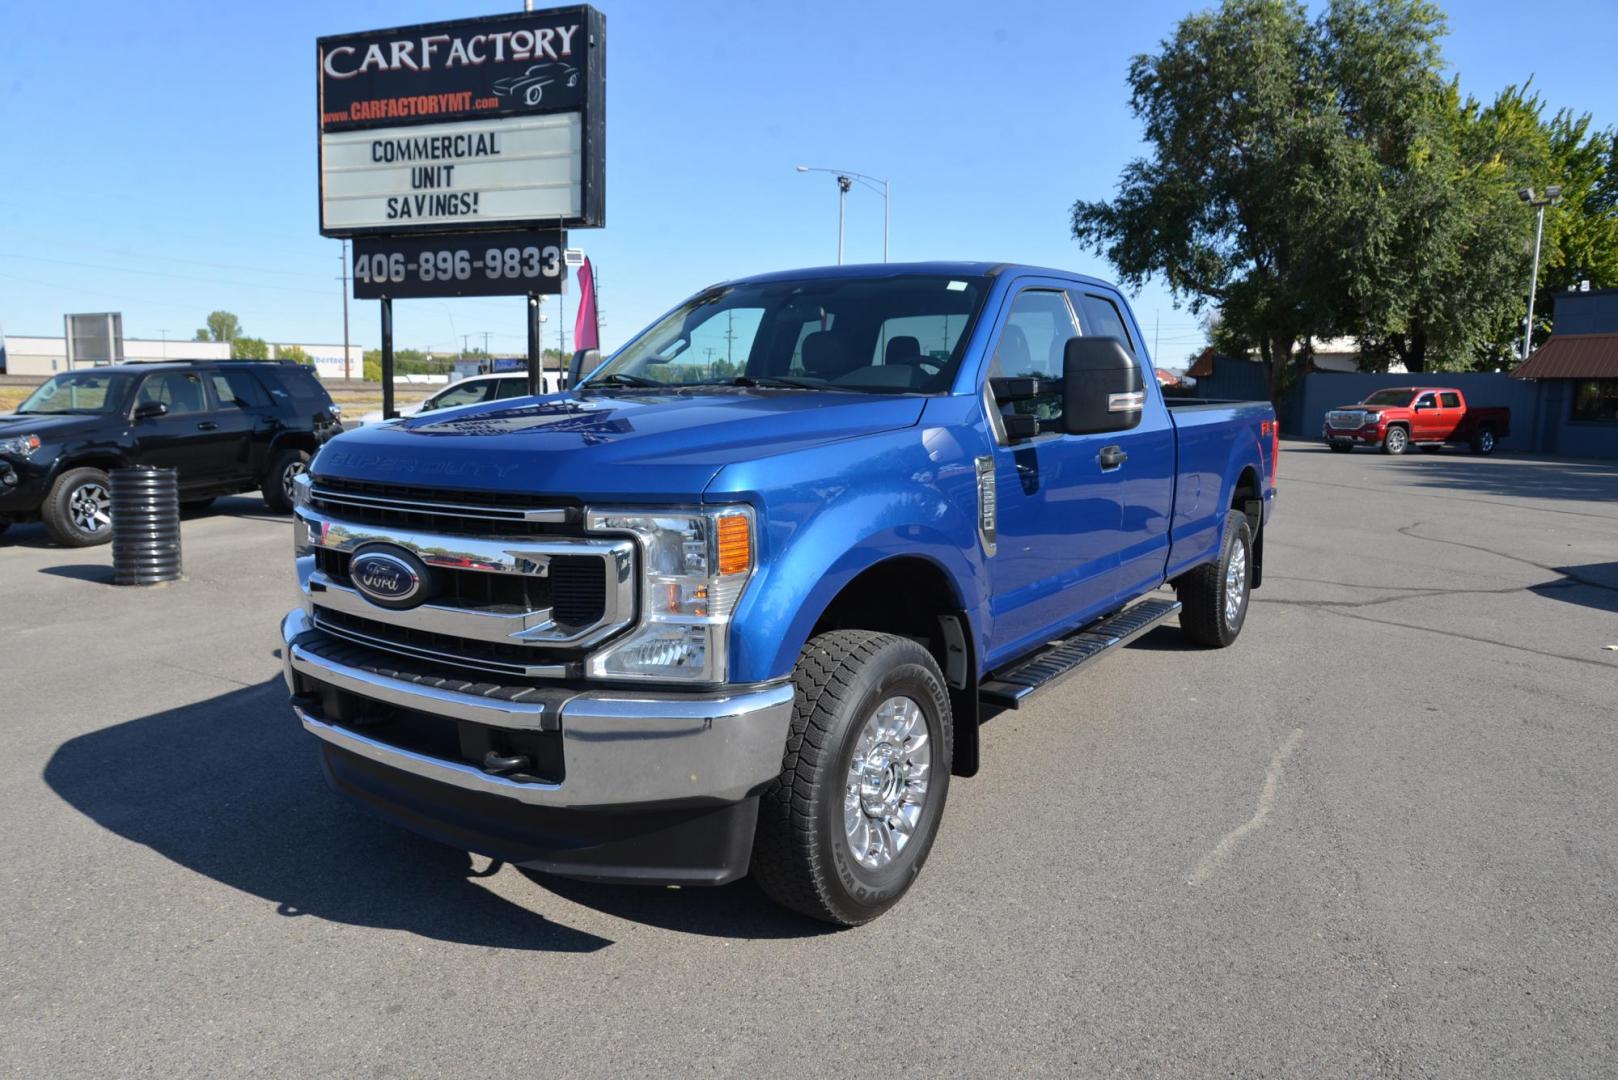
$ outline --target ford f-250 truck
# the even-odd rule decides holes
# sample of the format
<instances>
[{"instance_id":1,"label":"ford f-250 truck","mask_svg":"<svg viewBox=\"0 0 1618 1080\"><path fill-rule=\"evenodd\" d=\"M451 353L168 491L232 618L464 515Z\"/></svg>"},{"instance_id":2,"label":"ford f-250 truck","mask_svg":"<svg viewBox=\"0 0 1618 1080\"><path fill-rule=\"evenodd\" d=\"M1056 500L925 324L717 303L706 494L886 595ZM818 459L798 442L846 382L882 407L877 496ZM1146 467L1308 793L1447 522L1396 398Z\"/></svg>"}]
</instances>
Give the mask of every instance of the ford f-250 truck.
<instances>
[{"instance_id":1,"label":"ford f-250 truck","mask_svg":"<svg viewBox=\"0 0 1618 1080\"><path fill-rule=\"evenodd\" d=\"M1191 640L1218 648L1236 639L1261 574L1279 442L1269 403L1165 403L1125 299L1107 283L1058 271L982 262L832 268L764 275L710 287L673 309L566 394L499 402L345 433L323 449L299 487L293 537L302 604L284 619L286 681L333 785L393 820L454 845L555 874L618 882L721 885L748 873L784 905L832 923L861 924L894 905L919 873L937 831L952 777L979 771L979 722L1175 616Z\"/></svg>"},{"instance_id":2,"label":"ford f-250 truck","mask_svg":"<svg viewBox=\"0 0 1618 1080\"><path fill-rule=\"evenodd\" d=\"M1385 454L1404 454L1412 444L1426 451L1436 451L1447 443L1467 443L1474 453L1491 454L1500 439L1510 434L1510 410L1504 406L1470 406L1459 389L1450 387L1398 387L1376 390L1361 403L1329 410L1324 419L1322 437L1333 452L1347 453L1356 445L1380 447Z\"/></svg>"}]
</instances>

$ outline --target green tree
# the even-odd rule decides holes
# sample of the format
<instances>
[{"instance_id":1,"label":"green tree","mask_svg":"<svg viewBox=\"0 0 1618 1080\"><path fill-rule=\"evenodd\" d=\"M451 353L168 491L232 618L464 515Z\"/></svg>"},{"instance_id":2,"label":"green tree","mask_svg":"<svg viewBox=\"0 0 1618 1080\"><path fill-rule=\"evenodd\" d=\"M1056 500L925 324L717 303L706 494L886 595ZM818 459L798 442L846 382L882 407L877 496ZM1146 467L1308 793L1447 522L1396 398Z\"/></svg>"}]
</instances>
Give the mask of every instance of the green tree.
<instances>
[{"instance_id":1,"label":"green tree","mask_svg":"<svg viewBox=\"0 0 1618 1080\"><path fill-rule=\"evenodd\" d=\"M233 341L241 332L240 320L232 313L219 309L207 315L206 328L197 330L196 341L228 342Z\"/></svg>"},{"instance_id":2,"label":"green tree","mask_svg":"<svg viewBox=\"0 0 1618 1080\"><path fill-rule=\"evenodd\" d=\"M237 336L231 342L231 359L263 360L269 358L269 346L263 339L244 336Z\"/></svg>"},{"instance_id":3,"label":"green tree","mask_svg":"<svg viewBox=\"0 0 1618 1080\"><path fill-rule=\"evenodd\" d=\"M1315 21L1293 0L1227 0L1219 8L1184 18L1158 54L1135 57L1129 73L1132 109L1143 124L1151 155L1126 165L1115 199L1074 204L1073 235L1107 256L1127 284L1137 287L1156 274L1196 313L1212 305L1220 311L1216 343L1232 352L1256 350L1268 368L1274 397L1290 381L1299 344L1353 329L1377 303L1376 261L1365 253L1387 253L1401 221L1397 204L1378 201L1381 185L1399 176L1400 150L1419 160L1427 151L1409 140L1430 135L1428 120L1444 86L1437 74L1442 15L1421 0L1334 0ZM1409 198L1428 196L1423 184Z\"/></svg>"},{"instance_id":4,"label":"green tree","mask_svg":"<svg viewBox=\"0 0 1618 1080\"><path fill-rule=\"evenodd\" d=\"M279 345L274 347L275 358L279 360L289 360L305 365L314 366L314 361L306 351L297 345Z\"/></svg>"}]
</instances>

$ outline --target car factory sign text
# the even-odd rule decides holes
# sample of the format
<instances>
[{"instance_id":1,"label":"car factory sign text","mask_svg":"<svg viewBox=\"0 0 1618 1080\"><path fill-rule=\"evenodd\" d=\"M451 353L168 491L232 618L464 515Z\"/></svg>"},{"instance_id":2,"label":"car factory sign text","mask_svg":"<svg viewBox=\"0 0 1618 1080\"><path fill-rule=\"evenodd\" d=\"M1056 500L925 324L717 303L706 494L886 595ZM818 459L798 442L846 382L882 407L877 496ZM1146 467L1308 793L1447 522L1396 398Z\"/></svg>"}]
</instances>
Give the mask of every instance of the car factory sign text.
<instances>
[{"instance_id":1,"label":"car factory sign text","mask_svg":"<svg viewBox=\"0 0 1618 1080\"><path fill-rule=\"evenodd\" d=\"M319 39L321 230L328 237L523 227L591 226L604 224L604 19L588 6L512 14Z\"/></svg>"}]
</instances>

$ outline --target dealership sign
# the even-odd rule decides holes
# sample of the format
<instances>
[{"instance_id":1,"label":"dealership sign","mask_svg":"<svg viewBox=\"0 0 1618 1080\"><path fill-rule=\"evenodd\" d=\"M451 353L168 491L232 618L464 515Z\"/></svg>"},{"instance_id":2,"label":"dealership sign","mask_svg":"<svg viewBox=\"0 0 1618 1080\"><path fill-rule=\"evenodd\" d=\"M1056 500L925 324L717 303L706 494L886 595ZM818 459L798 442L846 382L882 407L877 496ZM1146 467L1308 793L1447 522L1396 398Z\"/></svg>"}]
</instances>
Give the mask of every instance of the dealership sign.
<instances>
[{"instance_id":1,"label":"dealership sign","mask_svg":"<svg viewBox=\"0 0 1618 1080\"><path fill-rule=\"evenodd\" d=\"M601 14L586 5L327 37L318 40L321 234L347 236L600 226L604 223L605 25Z\"/></svg>"}]
</instances>

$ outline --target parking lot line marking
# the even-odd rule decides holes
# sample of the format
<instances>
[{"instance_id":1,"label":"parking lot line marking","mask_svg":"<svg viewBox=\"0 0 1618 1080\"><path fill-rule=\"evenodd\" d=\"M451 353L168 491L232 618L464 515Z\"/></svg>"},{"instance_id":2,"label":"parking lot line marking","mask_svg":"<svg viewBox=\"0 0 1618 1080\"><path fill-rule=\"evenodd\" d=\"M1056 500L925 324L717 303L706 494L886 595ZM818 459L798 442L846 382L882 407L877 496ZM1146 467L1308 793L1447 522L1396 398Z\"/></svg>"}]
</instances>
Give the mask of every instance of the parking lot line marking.
<instances>
[{"instance_id":1,"label":"parking lot line marking","mask_svg":"<svg viewBox=\"0 0 1618 1080\"><path fill-rule=\"evenodd\" d=\"M1300 727L1293 731L1272 756L1253 816L1226 834L1215 848L1200 861L1189 877L1188 884L1195 886L1203 884L1225 863L1236 846L1251 833L1262 827L1270 812L1277 796L1278 786L1284 764L1302 740L1305 730Z\"/></svg>"}]
</instances>

